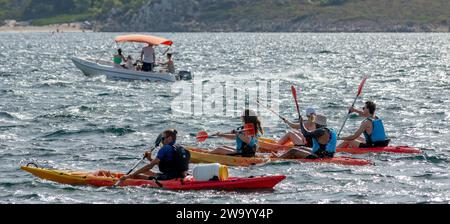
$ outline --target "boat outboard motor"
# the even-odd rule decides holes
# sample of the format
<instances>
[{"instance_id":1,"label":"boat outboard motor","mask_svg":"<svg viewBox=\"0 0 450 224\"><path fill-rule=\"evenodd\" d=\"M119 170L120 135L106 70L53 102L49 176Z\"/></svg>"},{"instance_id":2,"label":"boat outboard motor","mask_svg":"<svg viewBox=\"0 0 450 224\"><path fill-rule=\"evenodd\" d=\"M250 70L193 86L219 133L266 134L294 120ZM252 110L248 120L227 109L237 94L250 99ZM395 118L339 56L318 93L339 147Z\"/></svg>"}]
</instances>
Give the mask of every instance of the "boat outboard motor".
<instances>
[{"instance_id":1,"label":"boat outboard motor","mask_svg":"<svg viewBox=\"0 0 450 224\"><path fill-rule=\"evenodd\" d=\"M181 80L191 80L192 78L191 72L187 71L179 71L178 74L178 79Z\"/></svg>"}]
</instances>

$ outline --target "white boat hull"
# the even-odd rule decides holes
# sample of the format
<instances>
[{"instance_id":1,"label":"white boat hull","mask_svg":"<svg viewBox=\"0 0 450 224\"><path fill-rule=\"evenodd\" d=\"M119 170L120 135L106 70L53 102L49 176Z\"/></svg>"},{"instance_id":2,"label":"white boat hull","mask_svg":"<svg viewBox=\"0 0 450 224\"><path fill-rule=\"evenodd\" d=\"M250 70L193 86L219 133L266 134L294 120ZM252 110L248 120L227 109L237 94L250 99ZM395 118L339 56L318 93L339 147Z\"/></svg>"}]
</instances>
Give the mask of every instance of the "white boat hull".
<instances>
[{"instance_id":1,"label":"white boat hull","mask_svg":"<svg viewBox=\"0 0 450 224\"><path fill-rule=\"evenodd\" d=\"M111 78L137 80L161 81L174 82L177 80L176 75L174 74L162 72L146 72L140 71L130 70L123 68L117 68L113 67L112 63L106 62L99 63L94 60L85 59L76 57L71 58L71 59L77 68L81 70L84 74L89 75L104 75Z\"/></svg>"}]
</instances>

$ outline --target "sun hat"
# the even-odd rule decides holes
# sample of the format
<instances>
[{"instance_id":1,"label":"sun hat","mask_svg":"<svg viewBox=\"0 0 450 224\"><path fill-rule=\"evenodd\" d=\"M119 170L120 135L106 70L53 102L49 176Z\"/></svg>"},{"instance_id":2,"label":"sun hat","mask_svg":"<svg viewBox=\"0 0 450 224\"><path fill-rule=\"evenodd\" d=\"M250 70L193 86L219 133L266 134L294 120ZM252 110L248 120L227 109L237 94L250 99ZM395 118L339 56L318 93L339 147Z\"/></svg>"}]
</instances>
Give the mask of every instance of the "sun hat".
<instances>
[{"instance_id":1,"label":"sun hat","mask_svg":"<svg viewBox=\"0 0 450 224\"><path fill-rule=\"evenodd\" d=\"M322 126L327 126L327 118L325 116L321 115L317 115L315 121L316 124Z\"/></svg>"}]
</instances>

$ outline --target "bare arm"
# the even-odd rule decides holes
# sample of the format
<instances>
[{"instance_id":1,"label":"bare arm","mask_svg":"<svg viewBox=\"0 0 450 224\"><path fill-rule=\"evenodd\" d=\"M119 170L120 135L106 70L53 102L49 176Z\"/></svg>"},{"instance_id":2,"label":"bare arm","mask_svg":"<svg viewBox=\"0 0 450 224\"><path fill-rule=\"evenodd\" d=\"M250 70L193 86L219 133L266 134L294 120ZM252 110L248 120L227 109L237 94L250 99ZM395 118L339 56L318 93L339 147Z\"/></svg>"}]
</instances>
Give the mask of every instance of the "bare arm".
<instances>
[{"instance_id":1,"label":"bare arm","mask_svg":"<svg viewBox=\"0 0 450 224\"><path fill-rule=\"evenodd\" d=\"M340 140L351 141L357 139L365 130L367 126L367 124L365 121L354 134L349 136L340 138Z\"/></svg>"},{"instance_id":2,"label":"bare arm","mask_svg":"<svg viewBox=\"0 0 450 224\"><path fill-rule=\"evenodd\" d=\"M148 171L152 169L155 165L159 164L160 160L157 158L155 158L155 159L151 161L151 163L146 165L140 169L135 172L129 175L132 177L133 177L140 174Z\"/></svg>"},{"instance_id":3,"label":"bare arm","mask_svg":"<svg viewBox=\"0 0 450 224\"><path fill-rule=\"evenodd\" d=\"M295 123L288 121L290 120L284 119L284 122L290 126L291 128L295 129L299 129L300 127L300 123Z\"/></svg>"},{"instance_id":4,"label":"bare arm","mask_svg":"<svg viewBox=\"0 0 450 224\"><path fill-rule=\"evenodd\" d=\"M232 134L228 133L229 134L221 133L220 132L216 134L217 136L232 140L234 140L236 138L236 134Z\"/></svg>"}]
</instances>

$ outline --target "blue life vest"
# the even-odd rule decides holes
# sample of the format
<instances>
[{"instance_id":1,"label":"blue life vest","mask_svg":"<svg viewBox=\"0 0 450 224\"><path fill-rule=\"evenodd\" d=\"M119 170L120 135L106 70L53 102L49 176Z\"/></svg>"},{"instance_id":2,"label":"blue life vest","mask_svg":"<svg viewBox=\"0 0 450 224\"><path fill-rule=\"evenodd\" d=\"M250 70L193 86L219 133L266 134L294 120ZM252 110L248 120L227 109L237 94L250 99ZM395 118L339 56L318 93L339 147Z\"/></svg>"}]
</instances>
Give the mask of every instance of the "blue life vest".
<instances>
[{"instance_id":1,"label":"blue life vest","mask_svg":"<svg viewBox=\"0 0 450 224\"><path fill-rule=\"evenodd\" d=\"M377 117L376 118L376 119L367 118L366 120L368 120L372 122L372 126L373 126L372 130L372 134L370 135L365 131L364 130L364 134L366 141L366 143L373 144L371 143L384 141L386 140L386 136L384 127L382 121L382 120Z\"/></svg>"},{"instance_id":2,"label":"blue life vest","mask_svg":"<svg viewBox=\"0 0 450 224\"><path fill-rule=\"evenodd\" d=\"M337 135L335 130L327 128L323 128L328 131L330 135L330 139L326 145L324 150L327 152L331 153L335 153L336 151L337 139ZM312 151L314 154L321 150L321 147L316 138L312 138L313 144Z\"/></svg>"},{"instance_id":3,"label":"blue life vest","mask_svg":"<svg viewBox=\"0 0 450 224\"><path fill-rule=\"evenodd\" d=\"M236 148L237 154L253 154L253 156L256 152L256 149L258 141L259 134L255 135L257 136L252 136L249 143L248 144L245 142L240 139L242 138L236 137ZM241 127L236 130L240 130L244 128L243 127ZM254 152L249 152L252 151Z\"/></svg>"}]
</instances>

